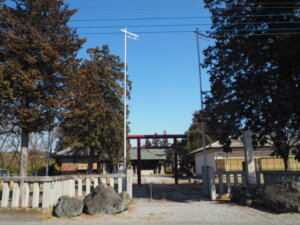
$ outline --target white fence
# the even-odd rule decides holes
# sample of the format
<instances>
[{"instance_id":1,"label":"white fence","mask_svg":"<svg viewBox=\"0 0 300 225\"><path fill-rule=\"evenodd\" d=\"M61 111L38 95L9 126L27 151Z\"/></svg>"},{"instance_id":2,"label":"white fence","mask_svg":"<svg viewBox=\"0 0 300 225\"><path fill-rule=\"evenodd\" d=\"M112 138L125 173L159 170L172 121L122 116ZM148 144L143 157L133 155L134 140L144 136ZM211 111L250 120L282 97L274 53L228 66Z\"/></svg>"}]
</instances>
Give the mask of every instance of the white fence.
<instances>
[{"instance_id":1,"label":"white fence","mask_svg":"<svg viewBox=\"0 0 300 225\"><path fill-rule=\"evenodd\" d=\"M216 180L215 182L217 186L217 193L221 196L225 194L229 194L231 189L231 186L239 185L240 184L244 186L246 186L247 182L247 174L244 172L219 172L215 173Z\"/></svg>"},{"instance_id":2,"label":"white fence","mask_svg":"<svg viewBox=\"0 0 300 225\"><path fill-rule=\"evenodd\" d=\"M212 167L207 167L207 178L205 175L203 178L203 194L209 196L210 200L214 200L219 197L226 196L230 196L231 187L237 185L241 185L245 187L248 185L247 176L247 172L215 172ZM273 184L285 179L293 180L299 182L300 182L300 171L261 171L256 173L256 185L268 185ZM205 170L203 167L203 175Z\"/></svg>"},{"instance_id":3,"label":"white fence","mask_svg":"<svg viewBox=\"0 0 300 225\"><path fill-rule=\"evenodd\" d=\"M59 198L64 195L82 198L89 194L100 183L114 187L118 193L121 193L123 189L123 174L110 174L106 175L75 175L39 177L28 177L24 178L20 177L0 177L0 188L2 185L2 191L0 208L40 208L44 209L56 205ZM132 198L132 171L130 168L127 172L127 191Z\"/></svg>"},{"instance_id":4,"label":"white fence","mask_svg":"<svg viewBox=\"0 0 300 225\"><path fill-rule=\"evenodd\" d=\"M265 172L260 172L260 173L263 177L264 184L267 185L273 184L285 179L288 180L293 180L299 182L300 182L300 171L263 171Z\"/></svg>"}]
</instances>

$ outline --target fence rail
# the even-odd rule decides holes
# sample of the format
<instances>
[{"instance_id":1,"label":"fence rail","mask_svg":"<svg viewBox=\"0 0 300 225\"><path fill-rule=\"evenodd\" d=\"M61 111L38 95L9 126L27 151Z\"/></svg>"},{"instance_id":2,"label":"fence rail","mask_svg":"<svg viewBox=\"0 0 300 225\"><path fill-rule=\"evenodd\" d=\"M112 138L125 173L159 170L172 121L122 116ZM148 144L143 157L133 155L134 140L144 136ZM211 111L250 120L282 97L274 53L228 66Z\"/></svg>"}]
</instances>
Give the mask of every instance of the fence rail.
<instances>
[{"instance_id":1,"label":"fence rail","mask_svg":"<svg viewBox=\"0 0 300 225\"><path fill-rule=\"evenodd\" d=\"M241 185L245 187L249 185L247 176L247 172L215 172L213 167L209 167L202 167L203 174L206 174L205 170L207 170L207 176L203 176L203 194L209 196L210 200L214 200L219 197L225 196L229 196L231 191L231 187L237 185ZM293 180L300 183L300 171L257 171L256 174L256 185L268 185L272 184L277 183L282 180L287 180L285 179Z\"/></svg>"},{"instance_id":2,"label":"fence rail","mask_svg":"<svg viewBox=\"0 0 300 225\"><path fill-rule=\"evenodd\" d=\"M282 180L293 180L297 182L300 182L300 171L261 171L263 172L258 172L263 175L264 183L265 185L269 185L272 184L277 183Z\"/></svg>"},{"instance_id":3,"label":"fence rail","mask_svg":"<svg viewBox=\"0 0 300 225\"><path fill-rule=\"evenodd\" d=\"M48 208L57 204L58 199L63 195L67 195L71 197L84 197L90 193L100 183L114 187L118 193L121 193L123 189L123 174L109 174L105 175L68 175L48 177L0 177L0 188L2 185L1 203L0 208ZM127 191L132 198L132 170L128 169L127 172Z\"/></svg>"},{"instance_id":4,"label":"fence rail","mask_svg":"<svg viewBox=\"0 0 300 225\"><path fill-rule=\"evenodd\" d=\"M244 172L216 172L215 174L216 180L215 182L217 186L217 189L216 189L219 195L221 196L225 194L229 194L232 186L236 185L241 184L245 187L247 182L246 178L247 174Z\"/></svg>"}]
</instances>

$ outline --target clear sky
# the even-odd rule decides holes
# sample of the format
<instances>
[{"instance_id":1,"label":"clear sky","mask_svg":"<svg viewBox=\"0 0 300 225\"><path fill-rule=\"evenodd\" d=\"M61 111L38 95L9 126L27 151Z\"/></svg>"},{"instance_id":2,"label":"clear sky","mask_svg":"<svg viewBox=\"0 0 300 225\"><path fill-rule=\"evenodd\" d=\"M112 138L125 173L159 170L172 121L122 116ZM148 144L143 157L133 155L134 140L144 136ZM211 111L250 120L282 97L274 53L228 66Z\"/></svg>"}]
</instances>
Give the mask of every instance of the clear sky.
<instances>
[{"instance_id":1,"label":"clear sky","mask_svg":"<svg viewBox=\"0 0 300 225\"><path fill-rule=\"evenodd\" d=\"M211 21L209 13L203 6L203 0L105 0L64 0L71 7L79 10L70 23L70 27L79 27L78 32L81 37L88 38L79 56L86 57L85 49L108 44L113 54L119 55L123 60L123 35L119 29L126 25L130 31L141 35L140 41L128 40L128 74L132 84L131 100L128 102L130 113L129 117L131 134L146 134L161 133L165 130L170 134L184 133L191 123L193 112L200 108L199 85L196 44L194 31L197 27L203 32L209 30ZM166 17L182 17L178 19L126 20L105 20L108 19L151 18L164 18ZM145 32L156 32L158 31L191 31L184 33L142 33ZM203 77L205 90L209 89L208 77L204 70ZM201 51L213 41L201 40ZM111 28L103 28L103 26L116 26ZM183 17L202 17L192 19ZM100 34L113 32L117 34ZM96 20L94 21L79 21L81 20ZM147 27L133 27L135 26L149 26ZM151 25L160 25L157 28ZM161 25L173 25L169 27Z\"/></svg>"}]
</instances>

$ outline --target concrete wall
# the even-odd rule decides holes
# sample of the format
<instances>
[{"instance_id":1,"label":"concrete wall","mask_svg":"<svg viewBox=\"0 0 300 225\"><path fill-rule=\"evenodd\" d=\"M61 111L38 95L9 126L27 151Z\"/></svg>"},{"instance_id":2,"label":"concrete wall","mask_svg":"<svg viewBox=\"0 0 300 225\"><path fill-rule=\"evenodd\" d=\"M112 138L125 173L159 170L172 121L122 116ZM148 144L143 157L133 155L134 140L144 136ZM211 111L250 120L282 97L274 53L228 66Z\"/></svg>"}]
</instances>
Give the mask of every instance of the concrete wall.
<instances>
[{"instance_id":1,"label":"concrete wall","mask_svg":"<svg viewBox=\"0 0 300 225\"><path fill-rule=\"evenodd\" d=\"M203 152L199 152L195 154L195 160L196 174L198 175L202 175L202 166L204 166L204 156ZM216 170L216 166L215 162L216 152L207 152L207 166L213 167L215 171Z\"/></svg>"}]
</instances>

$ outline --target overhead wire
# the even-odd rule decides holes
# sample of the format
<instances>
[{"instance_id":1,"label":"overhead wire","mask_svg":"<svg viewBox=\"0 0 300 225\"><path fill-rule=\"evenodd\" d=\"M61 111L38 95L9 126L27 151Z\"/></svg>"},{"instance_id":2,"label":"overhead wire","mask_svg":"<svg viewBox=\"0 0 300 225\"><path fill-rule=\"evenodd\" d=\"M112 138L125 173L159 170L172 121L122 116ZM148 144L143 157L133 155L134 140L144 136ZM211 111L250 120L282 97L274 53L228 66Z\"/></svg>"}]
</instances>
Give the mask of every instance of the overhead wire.
<instances>
[{"instance_id":1,"label":"overhead wire","mask_svg":"<svg viewBox=\"0 0 300 225\"><path fill-rule=\"evenodd\" d=\"M231 32L258 31L258 32L265 31L285 31L300 30L300 28L269 28L267 29L229 29L209 31L205 30L199 31L202 32L212 33L219 32ZM17 33L12 35L21 36L43 36L62 35L67 34L66 32L63 32L59 33ZM135 31L135 33L140 34L162 33L179 33L192 32L189 30L184 30L180 31ZM80 35L108 35L108 34L112 35L116 34L120 34L120 32L92 32L80 33L80 32L75 34Z\"/></svg>"},{"instance_id":2,"label":"overhead wire","mask_svg":"<svg viewBox=\"0 0 300 225\"><path fill-rule=\"evenodd\" d=\"M75 29L87 29L108 28L117 28L124 27L121 25L111 25L109 26L80 26L60 27L36 27L32 26L28 27L18 27L4 28L0 28L0 32L2 30L6 30L27 29L48 29L52 30ZM171 27L192 26L209 26L213 24L209 23L203 23L201 24L166 24L146 25L129 25L126 27L135 28L140 28L165 27ZM253 22L229 23L225 23L223 24L227 26L240 25L248 25L271 24L296 24L300 23L300 21L278 21L274 22L263 21L259 22Z\"/></svg>"},{"instance_id":3,"label":"overhead wire","mask_svg":"<svg viewBox=\"0 0 300 225\"><path fill-rule=\"evenodd\" d=\"M69 22L90 22L101 21L105 22L110 21L134 21L153 20L173 20L192 19L206 19L218 17L229 18L239 18L243 17L247 18L256 17L277 17L294 16L298 16L295 14L261 14L259 15L246 15L226 16L219 15L207 16L200 16L180 17L158 17L138 18L121 18L101 19L79 19L69 20ZM0 23L5 23L22 24L24 23L13 21L0 21ZM23 22L26 23L34 23L38 22L41 23L41 21L30 21L27 20ZM66 20L53 20L53 22L64 21Z\"/></svg>"},{"instance_id":4,"label":"overhead wire","mask_svg":"<svg viewBox=\"0 0 300 225\"><path fill-rule=\"evenodd\" d=\"M255 33L239 34L235 34L217 35L211 35L209 38L225 37L235 37L248 36L246 37L255 36L266 36L283 35L300 35L300 32L282 32L278 33L263 33L259 34ZM46 42L48 43L43 43L25 44L12 44L11 46L15 47L28 46L42 45L46 44L55 45L63 45L66 43L62 42L56 42L52 43L50 42ZM174 31L171 33L194 33L194 31ZM119 34L117 33L112 33L115 34ZM167 32L165 33L169 33L171 32ZM104 33L102 34L106 34L108 33ZM157 32L152 32L155 33ZM147 39L146 37L145 39Z\"/></svg>"}]
</instances>

